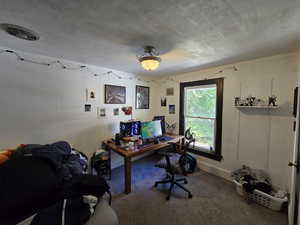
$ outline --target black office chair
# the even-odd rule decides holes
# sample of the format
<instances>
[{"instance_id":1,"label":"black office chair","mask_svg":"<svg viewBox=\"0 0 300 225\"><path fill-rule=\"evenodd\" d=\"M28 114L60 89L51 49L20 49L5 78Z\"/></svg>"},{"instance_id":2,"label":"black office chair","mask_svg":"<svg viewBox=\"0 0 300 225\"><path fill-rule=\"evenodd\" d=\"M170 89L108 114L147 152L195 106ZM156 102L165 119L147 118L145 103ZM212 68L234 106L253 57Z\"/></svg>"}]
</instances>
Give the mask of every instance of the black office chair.
<instances>
[{"instance_id":1,"label":"black office chair","mask_svg":"<svg viewBox=\"0 0 300 225\"><path fill-rule=\"evenodd\" d=\"M172 151L167 151L161 152L159 153L165 156L165 162L160 162L155 165L155 167L162 168L166 170L167 174L165 179L160 181L155 182L154 187L157 187L158 184L165 184L170 183L168 194L165 200L169 200L173 189L175 185L182 189L183 190L188 193L188 198L192 198L192 193L180 183L187 184L188 182L186 178L177 178L178 175L181 175L186 176L188 172L187 170L188 162L187 162L189 158L188 159L187 151L190 145L196 141L193 138L189 140L185 139L183 144L180 146L179 144L170 142L169 144L172 146ZM181 156L177 163L171 163L171 159L170 158L175 154L180 154Z\"/></svg>"}]
</instances>

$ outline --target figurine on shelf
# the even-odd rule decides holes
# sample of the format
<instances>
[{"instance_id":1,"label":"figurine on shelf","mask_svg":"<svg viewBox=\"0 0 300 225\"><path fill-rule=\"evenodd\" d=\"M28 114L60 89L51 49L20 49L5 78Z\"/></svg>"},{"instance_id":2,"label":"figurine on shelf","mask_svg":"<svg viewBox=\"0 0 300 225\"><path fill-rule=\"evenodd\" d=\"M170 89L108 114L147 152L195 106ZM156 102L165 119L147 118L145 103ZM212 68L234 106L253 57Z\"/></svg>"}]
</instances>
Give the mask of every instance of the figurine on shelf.
<instances>
[{"instance_id":1,"label":"figurine on shelf","mask_svg":"<svg viewBox=\"0 0 300 225\"><path fill-rule=\"evenodd\" d=\"M278 106L276 105L277 97L278 96L273 95L269 97L269 101L267 102L269 102L269 106Z\"/></svg>"},{"instance_id":2,"label":"figurine on shelf","mask_svg":"<svg viewBox=\"0 0 300 225\"><path fill-rule=\"evenodd\" d=\"M246 100L244 99L240 99L238 107L239 106L247 106Z\"/></svg>"},{"instance_id":3,"label":"figurine on shelf","mask_svg":"<svg viewBox=\"0 0 300 225\"><path fill-rule=\"evenodd\" d=\"M249 106L254 106L254 102L256 98L250 95L246 98L247 104Z\"/></svg>"},{"instance_id":4,"label":"figurine on shelf","mask_svg":"<svg viewBox=\"0 0 300 225\"><path fill-rule=\"evenodd\" d=\"M254 105L257 106L265 106L265 101L263 99L257 98L256 98L254 102Z\"/></svg>"},{"instance_id":5,"label":"figurine on shelf","mask_svg":"<svg viewBox=\"0 0 300 225\"><path fill-rule=\"evenodd\" d=\"M240 104L240 102L241 98L239 97L235 97L235 101L234 102L235 106L239 106Z\"/></svg>"}]
</instances>

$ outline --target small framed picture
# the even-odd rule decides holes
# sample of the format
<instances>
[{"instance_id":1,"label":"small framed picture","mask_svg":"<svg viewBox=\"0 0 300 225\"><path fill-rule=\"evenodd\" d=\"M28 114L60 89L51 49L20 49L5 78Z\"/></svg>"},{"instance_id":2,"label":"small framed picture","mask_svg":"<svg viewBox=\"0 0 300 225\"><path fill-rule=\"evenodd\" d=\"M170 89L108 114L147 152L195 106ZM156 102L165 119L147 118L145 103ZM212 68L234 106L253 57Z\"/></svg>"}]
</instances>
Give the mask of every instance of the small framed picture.
<instances>
[{"instance_id":1,"label":"small framed picture","mask_svg":"<svg viewBox=\"0 0 300 225\"><path fill-rule=\"evenodd\" d=\"M120 115L119 114L119 108L114 108L113 110L113 114L116 116Z\"/></svg>"},{"instance_id":2,"label":"small framed picture","mask_svg":"<svg viewBox=\"0 0 300 225\"><path fill-rule=\"evenodd\" d=\"M96 99L96 94L95 90L87 88L86 89L86 102L90 101L88 100L92 100Z\"/></svg>"},{"instance_id":3,"label":"small framed picture","mask_svg":"<svg viewBox=\"0 0 300 225\"><path fill-rule=\"evenodd\" d=\"M166 88L166 95L169 96L173 96L174 94L174 88Z\"/></svg>"},{"instance_id":4,"label":"small framed picture","mask_svg":"<svg viewBox=\"0 0 300 225\"><path fill-rule=\"evenodd\" d=\"M175 105L169 105L169 114L175 114Z\"/></svg>"},{"instance_id":5,"label":"small framed picture","mask_svg":"<svg viewBox=\"0 0 300 225\"><path fill-rule=\"evenodd\" d=\"M122 86L109 85L105 85L105 104L125 104L126 102L126 87Z\"/></svg>"},{"instance_id":6,"label":"small framed picture","mask_svg":"<svg viewBox=\"0 0 300 225\"><path fill-rule=\"evenodd\" d=\"M166 97L162 97L161 100L161 107L166 107L167 105L167 101Z\"/></svg>"},{"instance_id":7,"label":"small framed picture","mask_svg":"<svg viewBox=\"0 0 300 225\"><path fill-rule=\"evenodd\" d=\"M85 107L85 112L91 112L91 104L85 104L84 109Z\"/></svg>"},{"instance_id":8,"label":"small framed picture","mask_svg":"<svg viewBox=\"0 0 300 225\"><path fill-rule=\"evenodd\" d=\"M98 107L98 116L101 117L105 117L106 115L106 110L107 109Z\"/></svg>"},{"instance_id":9,"label":"small framed picture","mask_svg":"<svg viewBox=\"0 0 300 225\"><path fill-rule=\"evenodd\" d=\"M149 109L149 101L150 95L149 97L150 92L150 88L148 87L142 86L138 86L137 84L136 89L136 109Z\"/></svg>"}]
</instances>

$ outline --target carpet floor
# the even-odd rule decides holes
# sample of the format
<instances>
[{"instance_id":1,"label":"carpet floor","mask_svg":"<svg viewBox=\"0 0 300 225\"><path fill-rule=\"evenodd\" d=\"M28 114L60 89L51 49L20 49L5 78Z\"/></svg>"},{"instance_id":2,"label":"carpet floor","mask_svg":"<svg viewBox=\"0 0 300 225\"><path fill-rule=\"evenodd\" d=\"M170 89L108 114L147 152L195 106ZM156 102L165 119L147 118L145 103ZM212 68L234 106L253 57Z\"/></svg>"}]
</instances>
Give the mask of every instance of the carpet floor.
<instances>
[{"instance_id":1,"label":"carpet floor","mask_svg":"<svg viewBox=\"0 0 300 225\"><path fill-rule=\"evenodd\" d=\"M154 164L161 159L159 155L152 155L133 163L132 175L133 181L133 191L128 195L123 194L124 183L123 178L123 166L113 170L112 175L111 186L113 194L113 199L112 206L115 210L120 220L120 225L287 225L287 217L286 213L272 211L266 208L253 203L248 205L244 199L237 195L234 185L230 182L202 171L198 171L188 177L189 184L185 185L193 194L193 199L188 199L186 193L176 187L169 201L165 201L168 185L161 185L157 188L153 187L154 182L162 179L165 175L164 170L154 167Z\"/></svg>"}]
</instances>

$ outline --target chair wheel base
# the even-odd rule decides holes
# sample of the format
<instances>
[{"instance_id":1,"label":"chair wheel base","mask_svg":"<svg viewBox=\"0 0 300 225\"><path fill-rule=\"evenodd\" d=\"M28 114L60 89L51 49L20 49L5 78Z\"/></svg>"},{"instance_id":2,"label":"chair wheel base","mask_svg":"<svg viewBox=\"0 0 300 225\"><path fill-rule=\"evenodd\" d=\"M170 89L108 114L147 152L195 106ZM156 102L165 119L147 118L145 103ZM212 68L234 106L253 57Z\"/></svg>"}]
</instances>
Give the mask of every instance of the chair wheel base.
<instances>
[{"instance_id":1,"label":"chair wheel base","mask_svg":"<svg viewBox=\"0 0 300 225\"><path fill-rule=\"evenodd\" d=\"M188 182L186 181L184 181L184 184L188 184Z\"/></svg>"},{"instance_id":2,"label":"chair wheel base","mask_svg":"<svg viewBox=\"0 0 300 225\"><path fill-rule=\"evenodd\" d=\"M188 197L190 199L194 196L191 194L189 194Z\"/></svg>"}]
</instances>

